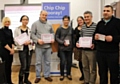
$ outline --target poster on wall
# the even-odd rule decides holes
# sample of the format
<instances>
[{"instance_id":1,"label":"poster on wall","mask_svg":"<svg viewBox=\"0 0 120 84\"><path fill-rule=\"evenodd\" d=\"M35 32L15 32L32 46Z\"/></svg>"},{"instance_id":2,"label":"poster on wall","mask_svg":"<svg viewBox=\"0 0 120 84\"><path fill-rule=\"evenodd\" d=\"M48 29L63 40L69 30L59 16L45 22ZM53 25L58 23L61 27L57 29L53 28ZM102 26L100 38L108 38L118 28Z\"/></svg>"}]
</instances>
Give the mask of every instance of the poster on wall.
<instances>
[{"instance_id":1,"label":"poster on wall","mask_svg":"<svg viewBox=\"0 0 120 84\"><path fill-rule=\"evenodd\" d=\"M47 11L48 13L48 19L51 20L61 20L64 15L70 15L70 14L69 11L70 13L69 9L70 11L69 7L70 9L69 5L71 4L67 3L43 3L42 5L42 9Z\"/></svg>"},{"instance_id":2,"label":"poster on wall","mask_svg":"<svg viewBox=\"0 0 120 84\"><path fill-rule=\"evenodd\" d=\"M47 19L51 22L49 23L56 24L62 24L62 20L63 16L67 15L70 16L70 3L68 2L63 2L65 3L61 2L53 2L55 3L49 2L45 2L43 3L42 4L42 9L47 11L48 12L48 16Z\"/></svg>"}]
</instances>

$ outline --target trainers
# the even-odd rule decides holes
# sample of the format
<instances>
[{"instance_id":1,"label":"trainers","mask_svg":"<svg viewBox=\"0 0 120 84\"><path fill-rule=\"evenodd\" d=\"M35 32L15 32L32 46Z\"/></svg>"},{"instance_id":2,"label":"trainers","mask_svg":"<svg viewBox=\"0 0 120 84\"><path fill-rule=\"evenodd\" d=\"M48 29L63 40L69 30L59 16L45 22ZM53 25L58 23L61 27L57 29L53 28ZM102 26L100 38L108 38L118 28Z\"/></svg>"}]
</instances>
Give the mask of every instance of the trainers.
<instances>
[{"instance_id":1,"label":"trainers","mask_svg":"<svg viewBox=\"0 0 120 84\"><path fill-rule=\"evenodd\" d=\"M52 80L51 77L46 77L45 79L50 82L54 81Z\"/></svg>"},{"instance_id":2,"label":"trainers","mask_svg":"<svg viewBox=\"0 0 120 84\"><path fill-rule=\"evenodd\" d=\"M42 78L36 78L34 83L38 83L41 79Z\"/></svg>"}]
</instances>

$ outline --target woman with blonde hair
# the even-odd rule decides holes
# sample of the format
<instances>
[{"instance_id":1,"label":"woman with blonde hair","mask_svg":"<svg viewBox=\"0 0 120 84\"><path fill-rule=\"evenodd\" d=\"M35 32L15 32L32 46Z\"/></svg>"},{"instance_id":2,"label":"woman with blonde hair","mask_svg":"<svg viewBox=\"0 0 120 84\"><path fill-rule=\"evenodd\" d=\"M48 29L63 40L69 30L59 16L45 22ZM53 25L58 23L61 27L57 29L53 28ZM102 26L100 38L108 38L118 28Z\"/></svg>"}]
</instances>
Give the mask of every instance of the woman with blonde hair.
<instances>
[{"instance_id":1,"label":"woman with blonde hair","mask_svg":"<svg viewBox=\"0 0 120 84\"><path fill-rule=\"evenodd\" d=\"M8 17L4 17L2 21L2 28L1 29L2 37L6 39L4 39L5 41L4 42L4 46L2 46L2 56L1 56L3 60L4 62L5 60L5 70L6 76L7 84L13 84L11 78L11 68L13 60L14 48L14 43L12 31L13 30L9 29L9 27L11 23L10 18Z\"/></svg>"}]
</instances>

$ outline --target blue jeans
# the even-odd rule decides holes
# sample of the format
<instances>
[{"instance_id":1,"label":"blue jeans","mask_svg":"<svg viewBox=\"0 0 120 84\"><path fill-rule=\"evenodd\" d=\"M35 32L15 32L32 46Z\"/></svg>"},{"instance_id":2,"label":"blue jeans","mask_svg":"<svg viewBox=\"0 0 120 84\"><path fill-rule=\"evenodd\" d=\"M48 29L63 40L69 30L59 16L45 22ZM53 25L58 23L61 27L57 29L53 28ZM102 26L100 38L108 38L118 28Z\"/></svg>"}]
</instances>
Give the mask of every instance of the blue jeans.
<instances>
[{"instance_id":1,"label":"blue jeans","mask_svg":"<svg viewBox=\"0 0 120 84\"><path fill-rule=\"evenodd\" d=\"M29 72L31 61L33 50L29 51L28 49L24 49L23 51L19 51L19 59L21 64L20 73L19 71L19 76L23 76L25 73L29 73Z\"/></svg>"},{"instance_id":2,"label":"blue jeans","mask_svg":"<svg viewBox=\"0 0 120 84\"><path fill-rule=\"evenodd\" d=\"M71 71L72 59L72 51L59 51L60 55L60 72L61 76L64 76L64 72L65 66L66 64L67 75L71 75Z\"/></svg>"},{"instance_id":3,"label":"blue jeans","mask_svg":"<svg viewBox=\"0 0 120 84\"><path fill-rule=\"evenodd\" d=\"M43 65L44 69L44 76L45 78L50 76L50 68L51 54L51 48L40 48L36 47L35 51L36 57L36 65L35 63L36 71L36 78L41 78L40 74L41 70L41 66ZM43 63L42 64L42 62L43 62Z\"/></svg>"}]
</instances>

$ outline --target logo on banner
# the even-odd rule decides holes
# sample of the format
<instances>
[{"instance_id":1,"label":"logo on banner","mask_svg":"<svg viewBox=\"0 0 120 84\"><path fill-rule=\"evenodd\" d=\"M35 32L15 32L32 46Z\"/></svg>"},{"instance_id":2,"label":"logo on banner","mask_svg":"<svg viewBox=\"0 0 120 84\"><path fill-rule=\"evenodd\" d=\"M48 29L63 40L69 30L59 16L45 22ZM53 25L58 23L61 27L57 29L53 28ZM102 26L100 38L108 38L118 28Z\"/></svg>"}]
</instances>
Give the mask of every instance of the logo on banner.
<instances>
[{"instance_id":1,"label":"logo on banner","mask_svg":"<svg viewBox=\"0 0 120 84\"><path fill-rule=\"evenodd\" d=\"M69 10L69 3L43 3L42 5L42 9L47 11L48 13L48 19L55 19L53 20L58 19L63 19L61 18L65 15L70 15L69 12L70 8Z\"/></svg>"}]
</instances>

